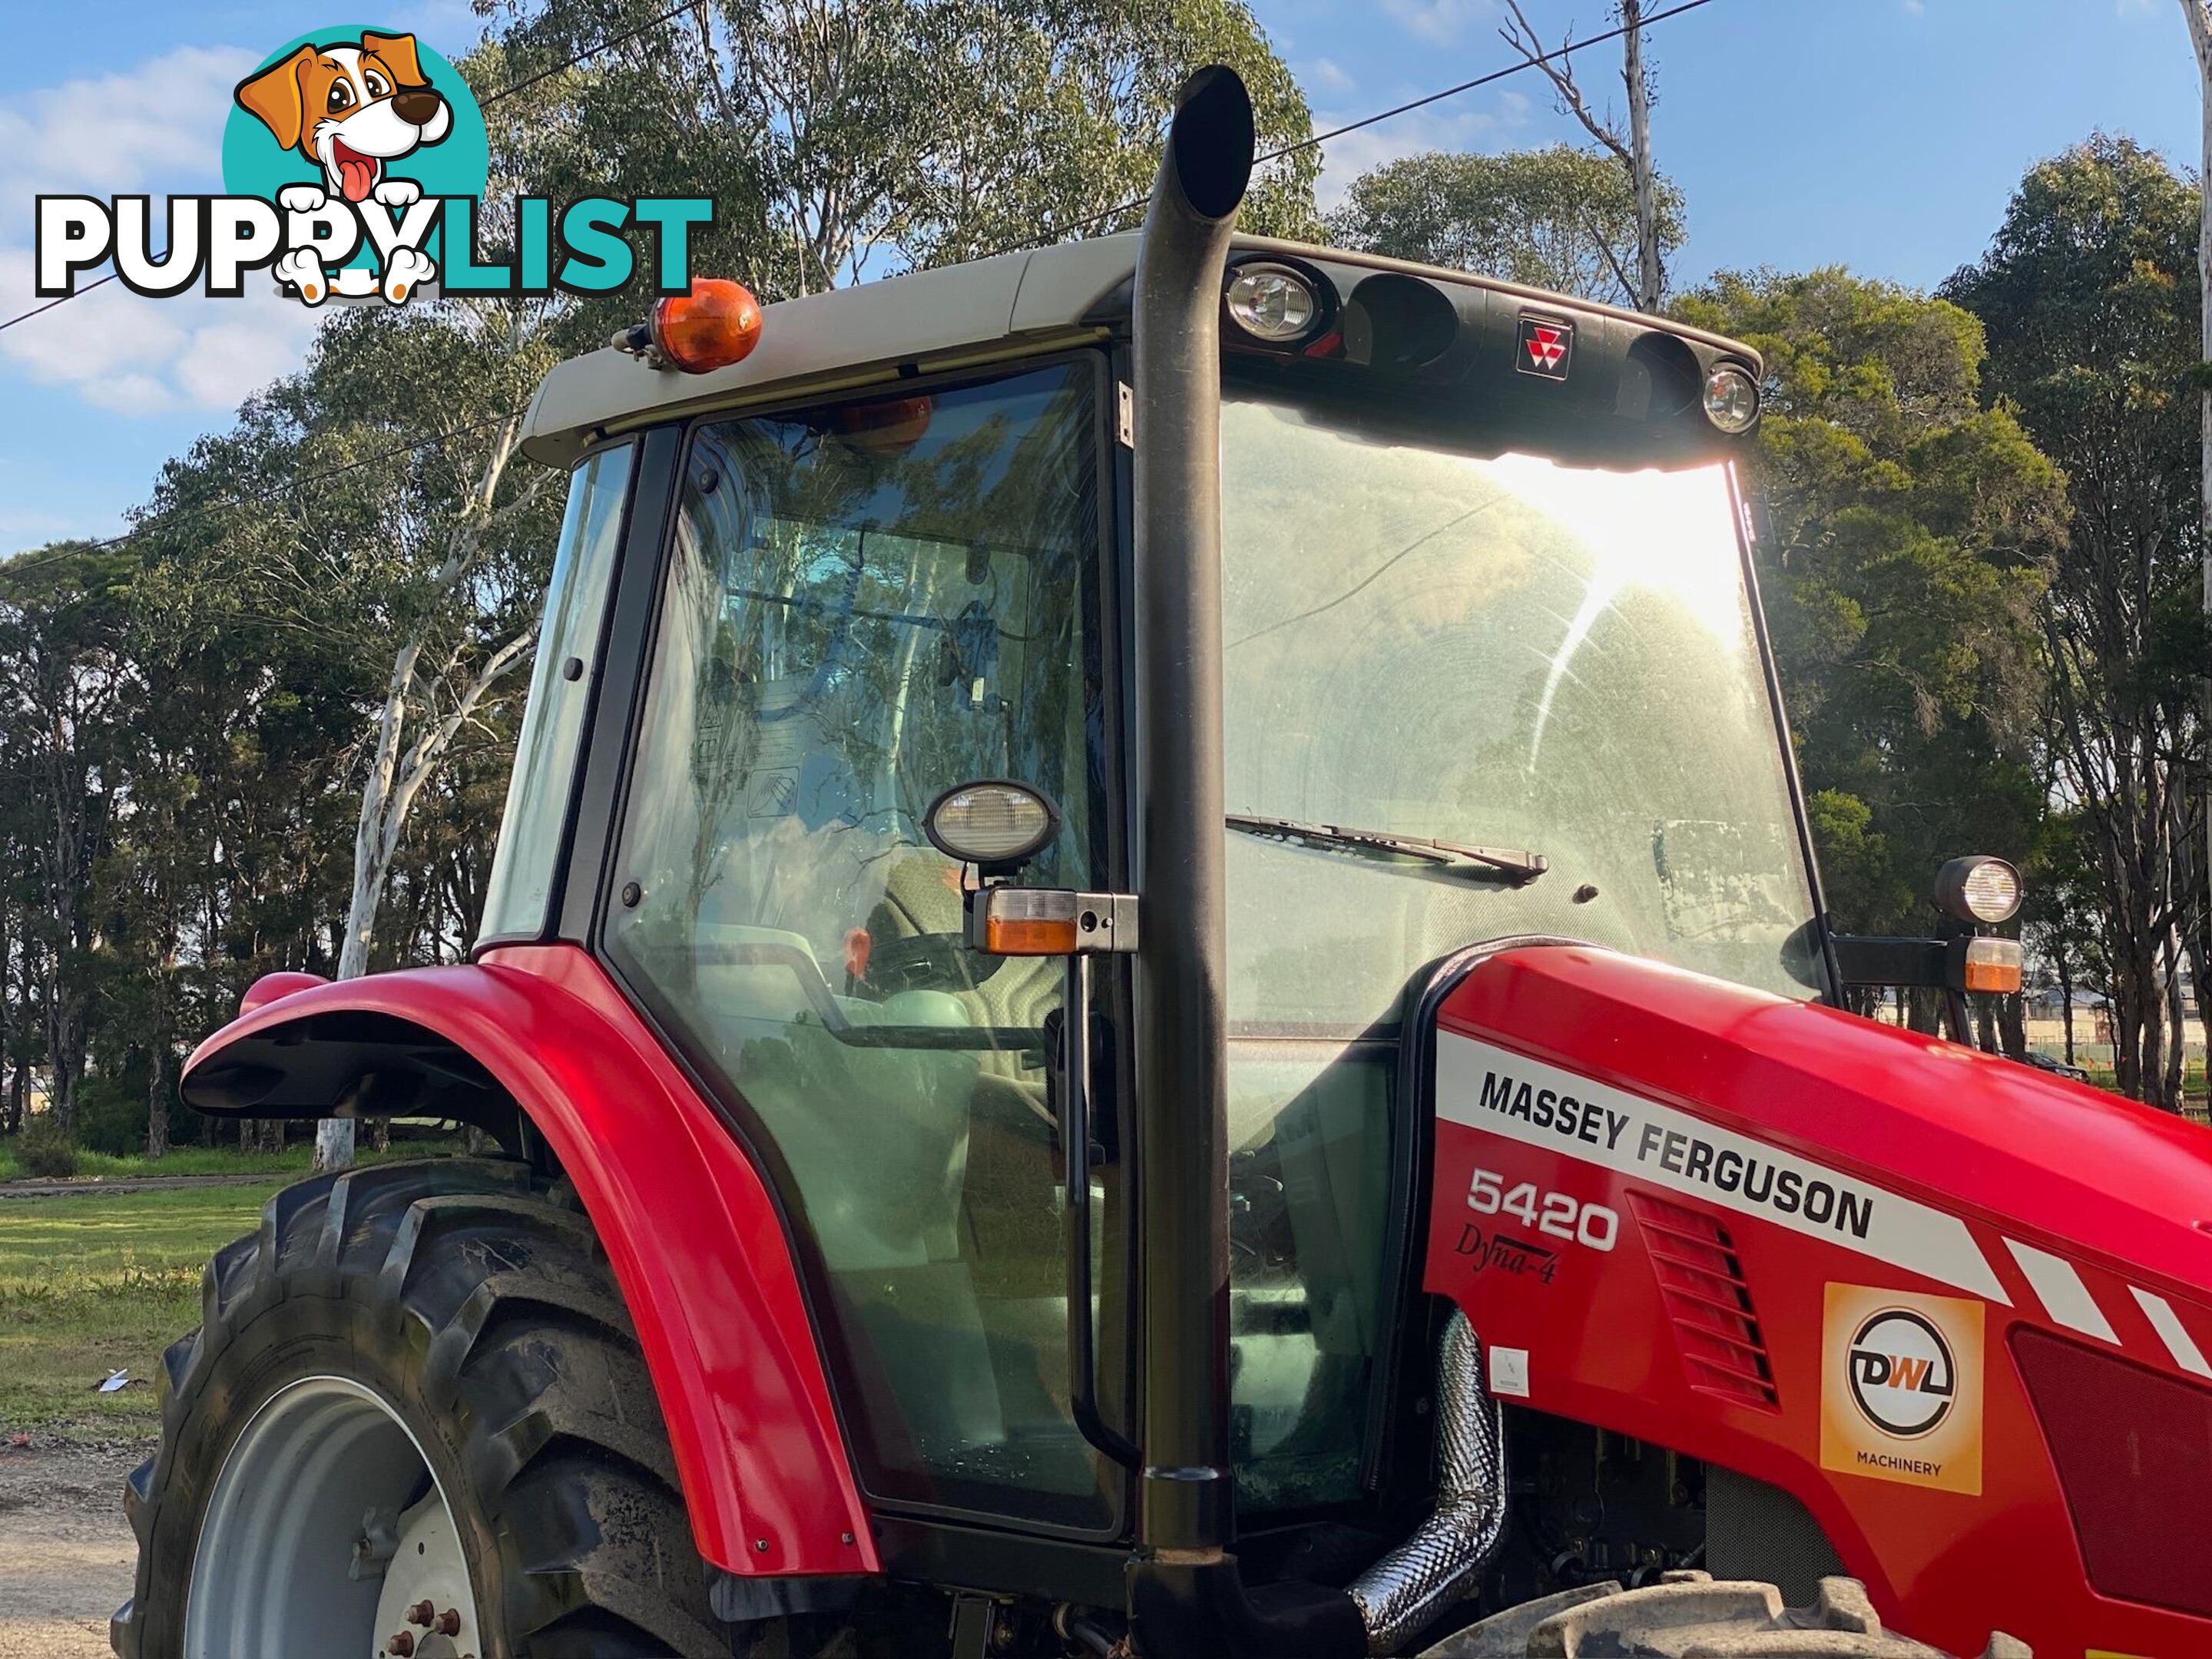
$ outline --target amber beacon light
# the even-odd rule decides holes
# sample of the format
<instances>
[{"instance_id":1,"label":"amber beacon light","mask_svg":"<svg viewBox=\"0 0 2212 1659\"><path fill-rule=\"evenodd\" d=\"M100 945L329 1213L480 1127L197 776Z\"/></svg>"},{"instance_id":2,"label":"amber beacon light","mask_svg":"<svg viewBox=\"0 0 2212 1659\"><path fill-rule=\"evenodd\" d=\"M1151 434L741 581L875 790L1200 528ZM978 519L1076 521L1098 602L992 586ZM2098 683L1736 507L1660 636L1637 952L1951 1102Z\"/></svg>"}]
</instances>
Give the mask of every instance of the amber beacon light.
<instances>
[{"instance_id":1,"label":"amber beacon light","mask_svg":"<svg viewBox=\"0 0 2212 1659\"><path fill-rule=\"evenodd\" d=\"M762 311L753 294L742 284L730 279L693 277L689 294L663 297L656 302L647 321L617 331L611 343L655 367L670 367L688 374L702 374L743 361L758 343L763 330Z\"/></svg>"}]
</instances>

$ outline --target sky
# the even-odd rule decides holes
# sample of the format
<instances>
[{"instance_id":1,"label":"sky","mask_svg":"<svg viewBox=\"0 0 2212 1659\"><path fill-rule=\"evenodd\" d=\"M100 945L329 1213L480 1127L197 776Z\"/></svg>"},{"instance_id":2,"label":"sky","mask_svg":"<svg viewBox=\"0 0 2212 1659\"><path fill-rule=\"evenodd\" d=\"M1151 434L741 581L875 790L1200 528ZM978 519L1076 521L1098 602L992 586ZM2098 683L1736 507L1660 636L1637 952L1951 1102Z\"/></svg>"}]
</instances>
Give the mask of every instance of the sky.
<instances>
[{"instance_id":1,"label":"sky","mask_svg":"<svg viewBox=\"0 0 2212 1659\"><path fill-rule=\"evenodd\" d=\"M2196 70L2179 0L1716 0L1651 31L1656 157L1686 195L1689 239L1670 270L1679 286L1725 268L1844 266L1925 289L1981 253L2027 167L2099 129L2130 134L2193 168L2203 131ZM163 460L228 423L240 401L299 363L313 332L312 313L249 283L247 298L143 300L111 285L0 333L0 556L60 537L113 534L149 494ZM29 265L35 193L216 191L220 137L233 84L276 46L308 28L350 21L266 0L80 0L58 5L0 0L0 320L34 305ZM1249 0L1327 129L1499 67L1510 55L1497 34L1504 0ZM1325 152L1324 206L1361 170L1421 149L1501 150L1583 138L1531 72L1336 141ZM468 50L479 27L466 0L384 0L370 26L410 32L451 57ZM1547 40L1607 27L1607 0L1522 0ZM1593 97L1617 86L1618 49L1607 44L1577 59Z\"/></svg>"}]
</instances>

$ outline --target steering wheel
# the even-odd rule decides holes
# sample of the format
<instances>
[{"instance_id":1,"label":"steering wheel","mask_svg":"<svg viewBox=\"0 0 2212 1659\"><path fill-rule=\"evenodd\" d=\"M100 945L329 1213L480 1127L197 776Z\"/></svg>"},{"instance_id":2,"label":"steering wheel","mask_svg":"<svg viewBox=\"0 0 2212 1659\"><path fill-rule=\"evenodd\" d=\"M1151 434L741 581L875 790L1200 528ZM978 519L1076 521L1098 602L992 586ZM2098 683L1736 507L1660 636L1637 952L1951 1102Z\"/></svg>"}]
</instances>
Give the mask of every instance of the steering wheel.
<instances>
[{"instance_id":1,"label":"steering wheel","mask_svg":"<svg viewBox=\"0 0 2212 1659\"><path fill-rule=\"evenodd\" d=\"M865 982L870 991L884 997L911 990L932 990L955 994L976 988L1001 970L1009 958L973 951L958 933L924 933L875 944L869 955Z\"/></svg>"}]
</instances>

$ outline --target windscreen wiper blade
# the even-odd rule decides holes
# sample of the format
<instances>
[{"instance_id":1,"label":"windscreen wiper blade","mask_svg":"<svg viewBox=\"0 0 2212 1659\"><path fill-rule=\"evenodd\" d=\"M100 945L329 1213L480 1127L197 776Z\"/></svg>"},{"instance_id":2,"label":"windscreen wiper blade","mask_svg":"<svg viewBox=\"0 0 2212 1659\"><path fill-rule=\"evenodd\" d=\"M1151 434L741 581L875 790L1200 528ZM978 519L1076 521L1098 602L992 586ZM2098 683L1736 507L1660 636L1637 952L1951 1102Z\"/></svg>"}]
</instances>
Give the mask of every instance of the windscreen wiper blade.
<instances>
[{"instance_id":1,"label":"windscreen wiper blade","mask_svg":"<svg viewBox=\"0 0 2212 1659\"><path fill-rule=\"evenodd\" d=\"M1310 823L1248 814L1225 814L1226 826L1243 833L1326 849L1382 854L1419 860L1437 869L1474 878L1504 880L1517 887L1533 882L1547 872L1549 861L1543 854L1518 849L1473 846L1364 828Z\"/></svg>"}]
</instances>

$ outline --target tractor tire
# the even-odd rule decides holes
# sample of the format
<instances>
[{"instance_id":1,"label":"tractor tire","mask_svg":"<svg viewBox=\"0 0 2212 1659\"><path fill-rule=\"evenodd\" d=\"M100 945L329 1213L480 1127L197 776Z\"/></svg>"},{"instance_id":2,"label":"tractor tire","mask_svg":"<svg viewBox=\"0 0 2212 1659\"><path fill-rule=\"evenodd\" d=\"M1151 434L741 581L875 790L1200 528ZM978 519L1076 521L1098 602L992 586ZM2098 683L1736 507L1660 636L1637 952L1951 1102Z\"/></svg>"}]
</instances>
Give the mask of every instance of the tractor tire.
<instances>
[{"instance_id":1,"label":"tractor tire","mask_svg":"<svg viewBox=\"0 0 2212 1659\"><path fill-rule=\"evenodd\" d=\"M1824 1579L1813 1606L1789 1610L1772 1585L1714 1581L1705 1573L1674 1573L1650 1587L1629 1591L1613 1583L1565 1592L1493 1615L1462 1630L1423 1655L1422 1659L1948 1659L1939 1650L1885 1631L1862 1585L1848 1578ZM2033 1659L2030 1647L2009 1636L1993 1634L1980 1659Z\"/></svg>"},{"instance_id":2,"label":"tractor tire","mask_svg":"<svg viewBox=\"0 0 2212 1659\"><path fill-rule=\"evenodd\" d=\"M565 1187L549 1191L518 1164L460 1159L381 1165L306 1181L274 1195L257 1232L219 1251L203 1278L203 1325L164 1356L160 1449L127 1482L125 1509L140 1545L134 1595L112 1622L112 1644L122 1659L352 1659L410 1651L419 1659L725 1659L739 1649L708 1609L709 1571L697 1555L660 1412L626 1311L592 1230ZM466 1629L417 1615L383 1630L392 1607L441 1562L447 1577L424 1595L469 1612ZM203 1538L261 1540L252 1547L206 1547Z\"/></svg>"}]
</instances>

